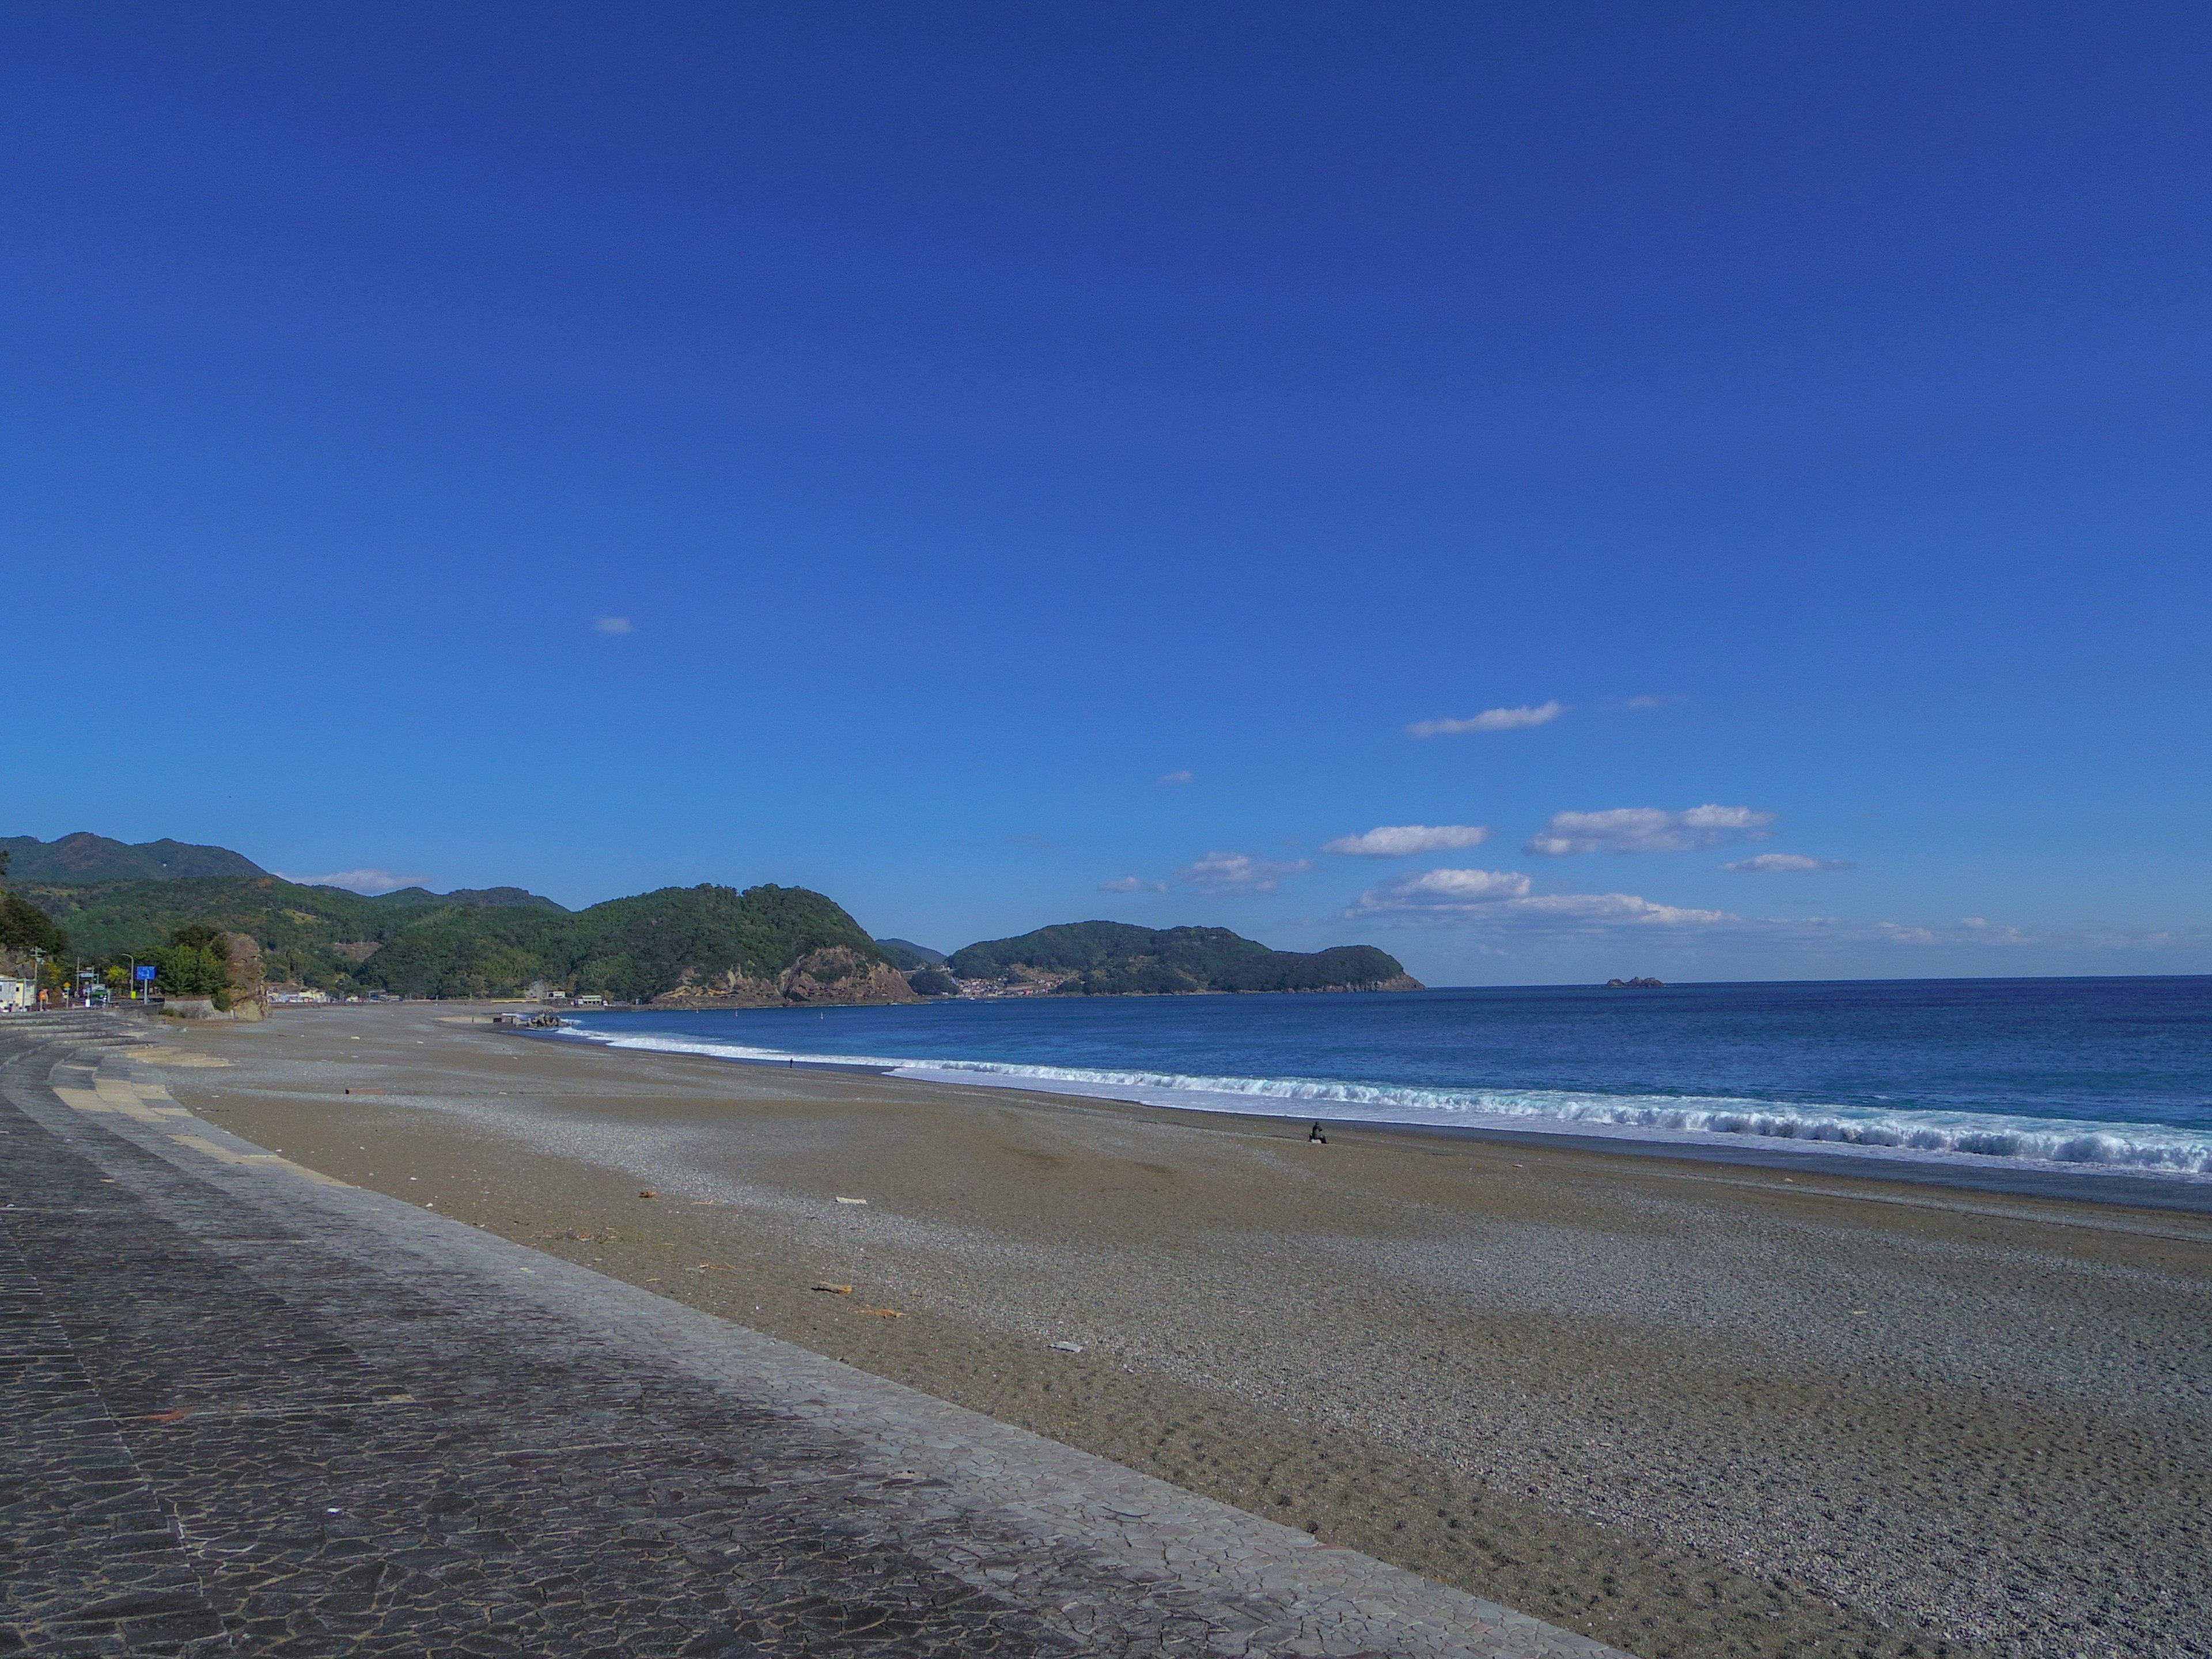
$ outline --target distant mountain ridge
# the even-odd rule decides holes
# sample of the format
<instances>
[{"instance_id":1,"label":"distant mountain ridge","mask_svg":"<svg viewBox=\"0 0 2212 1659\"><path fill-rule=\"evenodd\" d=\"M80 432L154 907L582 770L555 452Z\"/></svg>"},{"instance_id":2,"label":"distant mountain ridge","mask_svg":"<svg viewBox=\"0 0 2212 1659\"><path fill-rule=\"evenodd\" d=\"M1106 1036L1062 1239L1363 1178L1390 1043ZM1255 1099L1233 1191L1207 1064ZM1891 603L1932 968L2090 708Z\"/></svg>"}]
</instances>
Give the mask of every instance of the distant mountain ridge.
<instances>
[{"instance_id":1,"label":"distant mountain ridge","mask_svg":"<svg viewBox=\"0 0 2212 1659\"><path fill-rule=\"evenodd\" d=\"M167 839L131 845L82 830L46 843L33 836L0 837L0 853L7 854L7 877L14 882L77 884L217 877L257 877L268 873L245 856L226 848L185 843Z\"/></svg>"},{"instance_id":2,"label":"distant mountain ridge","mask_svg":"<svg viewBox=\"0 0 2212 1659\"><path fill-rule=\"evenodd\" d=\"M552 989L670 1006L747 1007L799 1004L903 1002L966 992L1104 995L1245 992L1422 989L1394 957L1370 945L1345 945L1310 953L1278 951L1219 927L1154 929L1100 921L1058 925L944 953L900 938L872 939L838 904L818 892L777 886L667 888L571 911L550 899L511 885L437 894L417 885L369 897L348 889L294 883L228 849L164 840L134 846L82 831L49 843L27 836L0 840L9 859L9 942L60 951L41 928L56 924L87 961L148 952L187 928L246 935L256 942L270 981L294 981L343 995L383 992L424 997L508 997Z\"/></svg>"},{"instance_id":3,"label":"distant mountain ridge","mask_svg":"<svg viewBox=\"0 0 2212 1659\"><path fill-rule=\"evenodd\" d=\"M1096 921L1048 927L1018 937L972 945L951 954L947 967L959 980L991 981L1058 994L1184 994L1200 992L1389 991L1424 989L1394 957L1370 945L1339 946L1312 953L1277 951L1224 928L1190 927L1157 930L1126 924Z\"/></svg>"},{"instance_id":4,"label":"distant mountain ridge","mask_svg":"<svg viewBox=\"0 0 2212 1659\"><path fill-rule=\"evenodd\" d=\"M567 908L549 898L518 887L505 886L485 889L460 889L440 895L417 885L371 896L369 902L382 904L459 904L480 908L523 908L549 909L568 915ZM345 889L331 889L339 891L350 891Z\"/></svg>"},{"instance_id":5,"label":"distant mountain ridge","mask_svg":"<svg viewBox=\"0 0 2212 1659\"><path fill-rule=\"evenodd\" d=\"M924 968L942 968L949 959L947 954L902 939L884 938L873 941L891 964L903 972L911 973Z\"/></svg>"},{"instance_id":6,"label":"distant mountain ridge","mask_svg":"<svg viewBox=\"0 0 2212 1659\"><path fill-rule=\"evenodd\" d=\"M515 888L434 896L416 890L370 898L338 888L305 886L265 873L250 879L202 878L93 884L16 883L13 891L60 925L87 960L148 951L191 927L249 935L259 946L267 975L346 995L385 993L427 997L511 997L538 988L677 1006L757 1006L915 1000L916 994L848 914L826 896L799 888L672 887L572 912Z\"/></svg>"}]
</instances>

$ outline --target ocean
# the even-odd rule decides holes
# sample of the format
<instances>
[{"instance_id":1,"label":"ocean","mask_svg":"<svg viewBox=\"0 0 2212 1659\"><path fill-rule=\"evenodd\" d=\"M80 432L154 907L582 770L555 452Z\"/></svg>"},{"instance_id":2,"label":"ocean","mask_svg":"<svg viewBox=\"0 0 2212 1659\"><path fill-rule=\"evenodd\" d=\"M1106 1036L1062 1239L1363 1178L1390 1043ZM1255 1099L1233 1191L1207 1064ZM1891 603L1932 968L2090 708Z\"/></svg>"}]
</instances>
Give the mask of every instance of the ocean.
<instances>
[{"instance_id":1,"label":"ocean","mask_svg":"<svg viewBox=\"0 0 2212 1659\"><path fill-rule=\"evenodd\" d=\"M1440 989L1404 994L955 1000L898 1007L577 1014L555 1038L761 1062L869 1066L911 1078L1096 1096L1194 1109L1341 1121L1556 1132L1660 1141L1847 1151L1884 1158L2104 1169L2212 1181L2212 976L1695 984L1635 991L1581 987Z\"/></svg>"}]
</instances>

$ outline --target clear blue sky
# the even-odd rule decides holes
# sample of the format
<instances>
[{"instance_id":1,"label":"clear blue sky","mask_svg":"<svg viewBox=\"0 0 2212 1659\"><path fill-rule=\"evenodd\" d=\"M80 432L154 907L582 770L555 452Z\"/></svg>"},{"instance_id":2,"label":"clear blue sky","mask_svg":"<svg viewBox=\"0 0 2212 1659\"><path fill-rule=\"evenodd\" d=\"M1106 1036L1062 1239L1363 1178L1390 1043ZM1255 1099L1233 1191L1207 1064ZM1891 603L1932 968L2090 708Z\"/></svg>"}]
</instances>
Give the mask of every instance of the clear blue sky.
<instances>
[{"instance_id":1,"label":"clear blue sky","mask_svg":"<svg viewBox=\"0 0 2212 1659\"><path fill-rule=\"evenodd\" d=\"M1286 948L1372 940L1431 981L2211 970L2212 12L2200 6L117 6L12 5L0 19L0 577L11 688L0 747L0 831L225 843L284 873L527 884L574 905L670 882L795 882L830 892L872 929L944 946L1085 916L1224 924Z\"/></svg>"}]
</instances>

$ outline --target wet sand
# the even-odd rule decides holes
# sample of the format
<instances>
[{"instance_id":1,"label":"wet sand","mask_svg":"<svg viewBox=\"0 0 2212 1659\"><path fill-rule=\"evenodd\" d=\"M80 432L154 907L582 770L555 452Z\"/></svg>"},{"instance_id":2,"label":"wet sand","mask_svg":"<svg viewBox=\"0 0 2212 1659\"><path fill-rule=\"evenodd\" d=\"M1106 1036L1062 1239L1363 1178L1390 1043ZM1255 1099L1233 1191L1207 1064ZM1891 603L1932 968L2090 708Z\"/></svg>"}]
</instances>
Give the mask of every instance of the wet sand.
<instances>
[{"instance_id":1,"label":"wet sand","mask_svg":"<svg viewBox=\"0 0 2212 1659\"><path fill-rule=\"evenodd\" d=\"M280 1013L264 1025L164 1031L173 1064L172 1092L216 1122L300 1162L441 1212L1644 1655L2212 1654L2203 1566L2212 1542L2212 1221L2204 1217L1592 1150L1346 1128L1311 1148L1304 1125L552 1043L477 1024L448 1004Z\"/></svg>"}]
</instances>

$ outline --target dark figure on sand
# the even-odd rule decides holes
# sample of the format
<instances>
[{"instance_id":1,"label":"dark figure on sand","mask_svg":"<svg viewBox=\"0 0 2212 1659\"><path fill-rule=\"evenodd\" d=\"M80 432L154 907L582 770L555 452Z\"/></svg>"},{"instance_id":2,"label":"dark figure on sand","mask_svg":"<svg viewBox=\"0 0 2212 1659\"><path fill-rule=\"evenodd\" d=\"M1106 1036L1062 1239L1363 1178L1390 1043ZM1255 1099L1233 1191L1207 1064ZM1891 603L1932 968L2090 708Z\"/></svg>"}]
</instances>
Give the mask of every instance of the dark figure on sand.
<instances>
[{"instance_id":1,"label":"dark figure on sand","mask_svg":"<svg viewBox=\"0 0 2212 1659\"><path fill-rule=\"evenodd\" d=\"M1319 1122L1315 1122L1309 1134L1309 1144L1327 1145L1327 1139Z\"/></svg>"}]
</instances>

